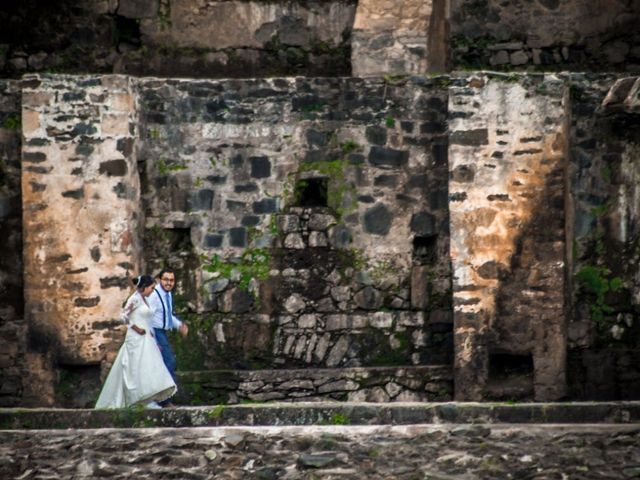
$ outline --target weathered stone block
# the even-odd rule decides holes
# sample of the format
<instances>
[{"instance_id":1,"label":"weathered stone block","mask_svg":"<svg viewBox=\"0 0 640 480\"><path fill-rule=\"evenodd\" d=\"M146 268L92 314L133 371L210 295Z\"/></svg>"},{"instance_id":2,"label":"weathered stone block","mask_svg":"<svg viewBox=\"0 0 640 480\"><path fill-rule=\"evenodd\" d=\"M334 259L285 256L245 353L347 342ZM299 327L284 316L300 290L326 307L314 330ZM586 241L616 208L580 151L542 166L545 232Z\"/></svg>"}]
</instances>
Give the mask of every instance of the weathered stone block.
<instances>
[{"instance_id":1,"label":"weathered stone block","mask_svg":"<svg viewBox=\"0 0 640 480\"><path fill-rule=\"evenodd\" d=\"M252 203L253 212L257 214L261 214L274 213L276 212L278 207L277 200L273 198L266 198Z\"/></svg>"},{"instance_id":2,"label":"weathered stone block","mask_svg":"<svg viewBox=\"0 0 640 480\"><path fill-rule=\"evenodd\" d=\"M286 236L284 242L284 247L291 249L304 249L306 245L301 234L293 233Z\"/></svg>"},{"instance_id":3,"label":"weathered stone block","mask_svg":"<svg viewBox=\"0 0 640 480\"><path fill-rule=\"evenodd\" d=\"M243 227L237 227L229 229L229 245L233 247L247 247L247 230Z\"/></svg>"},{"instance_id":4,"label":"weathered stone block","mask_svg":"<svg viewBox=\"0 0 640 480\"><path fill-rule=\"evenodd\" d=\"M390 329L393 325L393 315L389 312L374 312L369 318L369 323L371 327L381 329Z\"/></svg>"},{"instance_id":5,"label":"weathered stone block","mask_svg":"<svg viewBox=\"0 0 640 480\"><path fill-rule=\"evenodd\" d=\"M343 334L333 346L329 352L325 363L329 367L334 367L340 364L344 359L344 357L348 350L349 346L349 340L347 336Z\"/></svg>"},{"instance_id":6,"label":"weathered stone block","mask_svg":"<svg viewBox=\"0 0 640 480\"><path fill-rule=\"evenodd\" d=\"M349 320L347 315L343 314L337 315L327 315L325 322L325 327L327 331L342 330L346 330L349 326Z\"/></svg>"},{"instance_id":7,"label":"weathered stone block","mask_svg":"<svg viewBox=\"0 0 640 480\"><path fill-rule=\"evenodd\" d=\"M188 207L189 209L195 211L207 211L211 210L213 202L214 196L214 191L207 189L202 189L189 194Z\"/></svg>"},{"instance_id":8,"label":"weathered stone block","mask_svg":"<svg viewBox=\"0 0 640 480\"><path fill-rule=\"evenodd\" d=\"M367 232L378 235L384 236L388 234L390 229L393 218L393 215L386 205L379 203L365 212L364 217L364 227Z\"/></svg>"},{"instance_id":9,"label":"weathered stone block","mask_svg":"<svg viewBox=\"0 0 640 480\"><path fill-rule=\"evenodd\" d=\"M367 310L375 310L381 307L383 302L383 298L382 293L378 290L371 286L367 286L361 290L354 295L354 300L357 305L361 308Z\"/></svg>"},{"instance_id":10,"label":"weathered stone block","mask_svg":"<svg viewBox=\"0 0 640 480\"><path fill-rule=\"evenodd\" d=\"M420 236L432 236L437 234L436 223L436 219L434 215L428 212L419 212L412 215L410 222L411 231Z\"/></svg>"},{"instance_id":11,"label":"weathered stone block","mask_svg":"<svg viewBox=\"0 0 640 480\"><path fill-rule=\"evenodd\" d=\"M375 146L371 148L368 158L368 161L374 166L398 168L407 164L409 157L409 153L410 152Z\"/></svg>"},{"instance_id":12,"label":"weathered stone block","mask_svg":"<svg viewBox=\"0 0 640 480\"><path fill-rule=\"evenodd\" d=\"M285 233L299 232L300 227L300 223L298 215L278 215L276 218L276 224L279 230Z\"/></svg>"},{"instance_id":13,"label":"weathered stone block","mask_svg":"<svg viewBox=\"0 0 640 480\"><path fill-rule=\"evenodd\" d=\"M293 294L286 299L284 303L285 310L290 313L294 314L304 309L306 305L304 298L298 294Z\"/></svg>"},{"instance_id":14,"label":"weathered stone block","mask_svg":"<svg viewBox=\"0 0 640 480\"><path fill-rule=\"evenodd\" d=\"M222 246L223 238L225 238L221 235L217 234L206 234L204 240L204 247L207 248L217 248Z\"/></svg>"},{"instance_id":15,"label":"weathered stone block","mask_svg":"<svg viewBox=\"0 0 640 480\"><path fill-rule=\"evenodd\" d=\"M271 163L268 157L264 156L257 157L250 157L251 169L251 176L254 178L267 178L271 176Z\"/></svg>"},{"instance_id":16,"label":"weathered stone block","mask_svg":"<svg viewBox=\"0 0 640 480\"><path fill-rule=\"evenodd\" d=\"M453 131L450 136L450 143L455 145L470 146L479 146L488 144L488 130L484 127L479 129L475 129L464 131Z\"/></svg>"},{"instance_id":17,"label":"weathered stone block","mask_svg":"<svg viewBox=\"0 0 640 480\"><path fill-rule=\"evenodd\" d=\"M328 246L328 240L326 235L324 232L312 231L309 235L308 241L309 247L324 247Z\"/></svg>"},{"instance_id":18,"label":"weathered stone block","mask_svg":"<svg viewBox=\"0 0 640 480\"><path fill-rule=\"evenodd\" d=\"M121 159L117 159L113 160L110 160L100 163L99 170L99 174L105 174L108 176L123 176L127 174L128 169L127 162Z\"/></svg>"},{"instance_id":19,"label":"weathered stone block","mask_svg":"<svg viewBox=\"0 0 640 480\"><path fill-rule=\"evenodd\" d=\"M386 128L379 126L368 126L365 131L365 135L368 141L373 144L381 146L386 144L387 140L387 133Z\"/></svg>"},{"instance_id":20,"label":"weathered stone block","mask_svg":"<svg viewBox=\"0 0 640 480\"><path fill-rule=\"evenodd\" d=\"M317 321L317 316L313 314L304 314L299 317L298 322L298 327L304 329L312 329L316 327Z\"/></svg>"}]
</instances>

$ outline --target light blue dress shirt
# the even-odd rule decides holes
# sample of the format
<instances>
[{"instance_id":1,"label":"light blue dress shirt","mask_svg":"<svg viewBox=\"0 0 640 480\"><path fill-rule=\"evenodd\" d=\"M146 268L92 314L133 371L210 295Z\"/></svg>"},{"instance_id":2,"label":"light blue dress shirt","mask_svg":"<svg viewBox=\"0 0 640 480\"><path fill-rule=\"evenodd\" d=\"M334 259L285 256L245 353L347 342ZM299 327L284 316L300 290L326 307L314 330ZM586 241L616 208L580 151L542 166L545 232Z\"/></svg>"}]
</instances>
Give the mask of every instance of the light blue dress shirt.
<instances>
[{"instance_id":1,"label":"light blue dress shirt","mask_svg":"<svg viewBox=\"0 0 640 480\"><path fill-rule=\"evenodd\" d=\"M159 283L155 287L153 292L146 298L153 312L153 315L151 323L152 328L167 329L165 330L177 329L183 324L173 313L173 298L171 292L165 291ZM168 322L169 318L165 317L167 311L171 311L171 315L170 322ZM169 297L167 301L167 293Z\"/></svg>"}]
</instances>

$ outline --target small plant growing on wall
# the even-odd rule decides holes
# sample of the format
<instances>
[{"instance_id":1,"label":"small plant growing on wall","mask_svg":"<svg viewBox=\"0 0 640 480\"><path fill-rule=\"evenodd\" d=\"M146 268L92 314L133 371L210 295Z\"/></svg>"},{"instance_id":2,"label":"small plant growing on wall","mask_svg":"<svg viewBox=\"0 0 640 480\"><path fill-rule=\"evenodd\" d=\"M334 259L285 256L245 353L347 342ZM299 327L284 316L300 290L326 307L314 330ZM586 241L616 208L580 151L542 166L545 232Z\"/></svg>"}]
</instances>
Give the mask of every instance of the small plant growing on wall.
<instances>
[{"instance_id":1,"label":"small plant growing on wall","mask_svg":"<svg viewBox=\"0 0 640 480\"><path fill-rule=\"evenodd\" d=\"M576 277L577 282L582 293L587 295L591 299L590 306L590 311L591 317L600 327L606 327L606 317L614 313L614 309L606 303L606 295L611 292L617 292L622 288L623 284L622 279L618 277L611 277L611 272L607 267L591 266L588 265L583 267L577 272Z\"/></svg>"},{"instance_id":2,"label":"small plant growing on wall","mask_svg":"<svg viewBox=\"0 0 640 480\"><path fill-rule=\"evenodd\" d=\"M254 249L246 249L239 258L228 260L223 260L217 253L210 258L208 263L203 266L204 270L213 273L217 273L219 277L226 278L232 280L237 279L237 284L240 289L247 290L252 279L265 280L269 277L270 262L271 256L268 248L256 248Z\"/></svg>"}]
</instances>

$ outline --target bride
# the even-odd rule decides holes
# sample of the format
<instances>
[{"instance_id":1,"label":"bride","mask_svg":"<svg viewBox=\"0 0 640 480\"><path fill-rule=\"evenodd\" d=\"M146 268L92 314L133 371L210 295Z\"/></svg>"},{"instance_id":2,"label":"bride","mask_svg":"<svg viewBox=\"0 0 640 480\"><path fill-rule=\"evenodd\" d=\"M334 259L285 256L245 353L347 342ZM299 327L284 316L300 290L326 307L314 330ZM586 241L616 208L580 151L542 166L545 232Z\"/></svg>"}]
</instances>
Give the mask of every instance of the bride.
<instances>
[{"instance_id":1,"label":"bride","mask_svg":"<svg viewBox=\"0 0 640 480\"><path fill-rule=\"evenodd\" d=\"M121 318L129 325L124 342L112 366L96 404L95 408L121 408L139 404L159 408L155 402L162 401L170 397L176 392L177 388L162 359L160 351L153 336L153 330L150 326L153 312L146 299L154 290L155 280L147 274L132 279L137 290L129 297L124 307Z\"/></svg>"}]
</instances>

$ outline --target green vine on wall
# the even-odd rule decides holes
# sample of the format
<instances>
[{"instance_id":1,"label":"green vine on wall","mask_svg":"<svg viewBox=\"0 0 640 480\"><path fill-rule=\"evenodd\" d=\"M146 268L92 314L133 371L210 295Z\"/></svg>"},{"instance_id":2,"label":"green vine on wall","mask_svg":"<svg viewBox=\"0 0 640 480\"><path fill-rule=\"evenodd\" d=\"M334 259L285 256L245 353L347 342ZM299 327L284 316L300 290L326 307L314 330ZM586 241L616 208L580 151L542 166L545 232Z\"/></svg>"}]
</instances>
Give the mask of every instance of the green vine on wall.
<instances>
[{"instance_id":1,"label":"green vine on wall","mask_svg":"<svg viewBox=\"0 0 640 480\"><path fill-rule=\"evenodd\" d=\"M271 255L268 248L249 248L244 251L241 256L230 260L223 260L219 255L215 254L208 261L209 263L204 265L203 269L212 273L218 273L220 277L228 279L232 281L236 281L239 288L247 290L252 279L265 280L269 277Z\"/></svg>"},{"instance_id":2,"label":"green vine on wall","mask_svg":"<svg viewBox=\"0 0 640 480\"><path fill-rule=\"evenodd\" d=\"M614 312L613 308L606 303L605 298L606 294L610 292L617 292L623 287L623 280L619 277L610 278L611 272L608 268L596 266L584 266L577 272L575 276L581 291L593 297L594 301L590 305L591 318L602 326L606 316Z\"/></svg>"}]
</instances>

